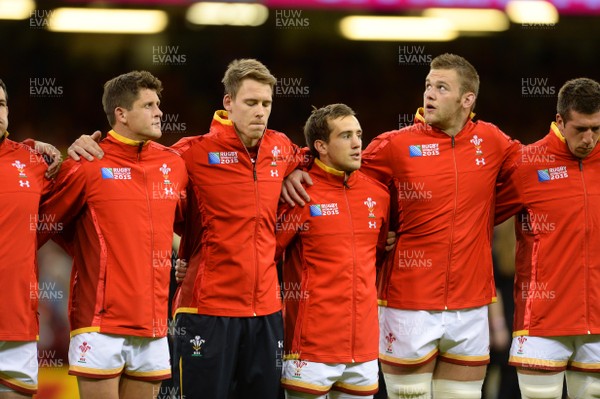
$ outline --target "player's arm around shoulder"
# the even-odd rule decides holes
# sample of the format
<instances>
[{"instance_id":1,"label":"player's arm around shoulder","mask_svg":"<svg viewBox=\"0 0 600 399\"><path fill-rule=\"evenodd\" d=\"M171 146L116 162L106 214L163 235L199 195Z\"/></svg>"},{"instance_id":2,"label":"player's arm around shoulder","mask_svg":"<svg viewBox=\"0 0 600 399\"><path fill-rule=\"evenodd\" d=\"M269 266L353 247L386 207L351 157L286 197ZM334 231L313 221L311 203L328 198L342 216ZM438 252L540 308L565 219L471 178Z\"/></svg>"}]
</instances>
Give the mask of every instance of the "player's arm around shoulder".
<instances>
[{"instance_id":1,"label":"player's arm around shoulder","mask_svg":"<svg viewBox=\"0 0 600 399\"><path fill-rule=\"evenodd\" d=\"M308 220L307 222L308 207L304 207L292 206L287 203L281 203L278 210L276 226L276 248L275 261L277 262L281 260L287 246L303 231L308 230Z\"/></svg>"},{"instance_id":2,"label":"player's arm around shoulder","mask_svg":"<svg viewBox=\"0 0 600 399\"><path fill-rule=\"evenodd\" d=\"M52 182L47 193L42 196L39 209L39 216L40 220L51 220L64 226L68 225L80 212L82 208L86 205L87 197L87 176L82 163L68 158L62 165L56 177ZM38 247L41 247L48 239L53 238L51 232L40 230L38 233Z\"/></svg>"}]
</instances>

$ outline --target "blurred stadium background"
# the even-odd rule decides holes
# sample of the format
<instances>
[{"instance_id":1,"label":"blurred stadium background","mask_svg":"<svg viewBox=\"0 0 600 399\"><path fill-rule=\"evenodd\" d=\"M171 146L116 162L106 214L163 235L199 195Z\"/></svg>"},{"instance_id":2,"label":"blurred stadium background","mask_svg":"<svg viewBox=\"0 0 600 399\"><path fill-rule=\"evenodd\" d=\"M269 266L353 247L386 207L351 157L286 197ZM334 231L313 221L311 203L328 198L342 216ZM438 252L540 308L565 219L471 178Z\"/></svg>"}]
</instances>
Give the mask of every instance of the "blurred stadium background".
<instances>
[{"instance_id":1,"label":"blurred stadium background","mask_svg":"<svg viewBox=\"0 0 600 399\"><path fill-rule=\"evenodd\" d=\"M253 57L263 61L278 79L270 127L287 133L297 144L303 144L302 125L313 107L341 101L355 109L365 133L365 146L376 134L411 124L415 110L422 102L423 83L432 57L448 51L466 57L477 68L482 82L476 109L477 117L497 124L510 135L528 144L544 136L555 114L555 103L559 88L567 79L584 76L599 80L600 0L509 1L505 0L265 0L261 2L210 3L187 0L58 1L48 0L0 0L1 77L8 86L11 138L19 140L31 137L52 143L65 153L69 144L81 134L109 128L101 107L102 83L116 75L135 69L149 70L163 81L163 144L172 144L184 136L205 133L214 111L221 108L223 91L220 81L227 64L234 58ZM69 282L70 260L51 243L40 250L40 388L37 399L77 399L74 378L66 377L68 330L66 311ZM150 14L106 14L115 11L146 11ZM497 397L491 387L488 398ZM358 17L378 17L374 21Z\"/></svg>"}]
</instances>

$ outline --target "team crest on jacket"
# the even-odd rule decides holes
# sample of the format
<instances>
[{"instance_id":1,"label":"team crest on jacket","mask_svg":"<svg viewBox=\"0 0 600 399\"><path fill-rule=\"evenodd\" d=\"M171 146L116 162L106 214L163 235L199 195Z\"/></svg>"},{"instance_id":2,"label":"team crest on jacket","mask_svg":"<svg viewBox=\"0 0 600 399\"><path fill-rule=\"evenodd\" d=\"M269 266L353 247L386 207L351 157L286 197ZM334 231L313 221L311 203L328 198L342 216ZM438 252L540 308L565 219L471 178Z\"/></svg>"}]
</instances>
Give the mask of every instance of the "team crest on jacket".
<instances>
[{"instance_id":1,"label":"team crest on jacket","mask_svg":"<svg viewBox=\"0 0 600 399\"><path fill-rule=\"evenodd\" d=\"M371 218L375 218L374 210L375 204L376 206L376 201L372 200L371 196L370 198L369 196L365 202L364 200L364 205L366 205L368 209L369 213L368 217Z\"/></svg>"},{"instance_id":2,"label":"team crest on jacket","mask_svg":"<svg viewBox=\"0 0 600 399\"><path fill-rule=\"evenodd\" d=\"M339 213L338 203L329 203L327 204L314 204L310 205L310 215L314 217L321 216L328 216L340 214Z\"/></svg>"},{"instance_id":3,"label":"team crest on jacket","mask_svg":"<svg viewBox=\"0 0 600 399\"><path fill-rule=\"evenodd\" d=\"M205 342L204 338L203 340L199 335L196 335L192 340L191 338L190 342L194 351L192 355L193 356L199 357L203 356L201 352L202 346Z\"/></svg>"},{"instance_id":4,"label":"team crest on jacket","mask_svg":"<svg viewBox=\"0 0 600 399\"><path fill-rule=\"evenodd\" d=\"M26 164L21 163L19 160L17 160L11 165L13 166L17 169L19 174L19 178L27 178L27 176L24 171Z\"/></svg>"},{"instance_id":5,"label":"team crest on jacket","mask_svg":"<svg viewBox=\"0 0 600 399\"><path fill-rule=\"evenodd\" d=\"M26 179L28 178L24 171L26 166L26 164L22 163L18 160L11 164L16 168L19 174L19 186L22 187L30 187L30 182ZM26 180L21 180L24 179Z\"/></svg>"},{"instance_id":6,"label":"team crest on jacket","mask_svg":"<svg viewBox=\"0 0 600 399\"><path fill-rule=\"evenodd\" d=\"M481 149L481 144L483 141L484 140L476 135L473 135L472 139L470 141L474 146L476 151L476 155L482 155L483 153L483 151Z\"/></svg>"},{"instance_id":7,"label":"team crest on jacket","mask_svg":"<svg viewBox=\"0 0 600 399\"><path fill-rule=\"evenodd\" d=\"M166 163L163 163L161 167L159 169L161 172L163 176L163 184L168 185L172 184L171 183L169 179L169 173L171 170L172 169L168 167Z\"/></svg>"},{"instance_id":8,"label":"team crest on jacket","mask_svg":"<svg viewBox=\"0 0 600 399\"><path fill-rule=\"evenodd\" d=\"M208 152L208 163L212 165L215 164L231 164L238 163L238 151L233 151L229 152Z\"/></svg>"},{"instance_id":9,"label":"team crest on jacket","mask_svg":"<svg viewBox=\"0 0 600 399\"><path fill-rule=\"evenodd\" d=\"M131 180L132 178L131 172L131 168L127 167L115 168L105 167L101 167L101 175L103 179L126 180Z\"/></svg>"},{"instance_id":10,"label":"team crest on jacket","mask_svg":"<svg viewBox=\"0 0 600 399\"><path fill-rule=\"evenodd\" d=\"M483 156L483 152L481 148L481 144L484 140L476 135L473 135L472 139L470 141L474 146L476 155L475 162L477 166L483 166L486 164L485 159Z\"/></svg>"},{"instance_id":11,"label":"team crest on jacket","mask_svg":"<svg viewBox=\"0 0 600 399\"><path fill-rule=\"evenodd\" d=\"M567 166L559 166L557 167L537 170L538 182L544 182L552 180L563 179L568 178Z\"/></svg>"},{"instance_id":12,"label":"team crest on jacket","mask_svg":"<svg viewBox=\"0 0 600 399\"><path fill-rule=\"evenodd\" d=\"M274 146L274 147L271 152L272 154L272 159L271 166L277 166L277 161L281 151L278 147L279 146Z\"/></svg>"},{"instance_id":13,"label":"team crest on jacket","mask_svg":"<svg viewBox=\"0 0 600 399\"><path fill-rule=\"evenodd\" d=\"M409 153L410 157L420 157L437 156L440 154L439 147L439 143L434 143L432 144L409 145Z\"/></svg>"}]
</instances>

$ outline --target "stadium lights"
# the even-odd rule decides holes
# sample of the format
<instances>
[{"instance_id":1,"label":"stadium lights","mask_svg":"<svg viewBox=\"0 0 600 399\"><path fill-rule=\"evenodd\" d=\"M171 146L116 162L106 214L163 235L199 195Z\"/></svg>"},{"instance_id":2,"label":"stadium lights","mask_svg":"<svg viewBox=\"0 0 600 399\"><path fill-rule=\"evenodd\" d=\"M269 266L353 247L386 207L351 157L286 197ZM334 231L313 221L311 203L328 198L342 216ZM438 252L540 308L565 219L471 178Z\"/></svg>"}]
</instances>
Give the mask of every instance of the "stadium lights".
<instances>
[{"instance_id":1,"label":"stadium lights","mask_svg":"<svg viewBox=\"0 0 600 399\"><path fill-rule=\"evenodd\" d=\"M62 32L112 33L135 34L149 34L161 32L165 29L168 23L168 19L167 15L164 11L156 10L128 9L59 8L58 8L53 10L49 18L48 27L49 31Z\"/></svg>"},{"instance_id":2,"label":"stadium lights","mask_svg":"<svg viewBox=\"0 0 600 399\"><path fill-rule=\"evenodd\" d=\"M559 18L559 14L555 6L549 2L541 0L510 0L506 6L506 12L513 23L530 24L554 24L558 22Z\"/></svg>"},{"instance_id":3,"label":"stadium lights","mask_svg":"<svg viewBox=\"0 0 600 399\"><path fill-rule=\"evenodd\" d=\"M268 8L261 4L235 3L202 2L191 5L187 10L186 17L190 23L200 25L224 25L247 26L258 26L263 24L268 18Z\"/></svg>"},{"instance_id":4,"label":"stadium lights","mask_svg":"<svg viewBox=\"0 0 600 399\"><path fill-rule=\"evenodd\" d=\"M462 32L499 32L508 30L511 25L505 13L499 10L491 9L441 8L431 8L423 11L423 17L440 18L444 18L450 20L454 25L456 29Z\"/></svg>"},{"instance_id":5,"label":"stadium lights","mask_svg":"<svg viewBox=\"0 0 600 399\"><path fill-rule=\"evenodd\" d=\"M411 17L363 16L348 16L341 20L339 25L342 35L347 38L353 40L388 41L449 41L458 37L458 32L449 20L441 18Z\"/></svg>"},{"instance_id":6,"label":"stadium lights","mask_svg":"<svg viewBox=\"0 0 600 399\"><path fill-rule=\"evenodd\" d=\"M31 14L35 9L36 6L34 0L0 0L0 19L17 20L22 20L30 18Z\"/></svg>"}]
</instances>

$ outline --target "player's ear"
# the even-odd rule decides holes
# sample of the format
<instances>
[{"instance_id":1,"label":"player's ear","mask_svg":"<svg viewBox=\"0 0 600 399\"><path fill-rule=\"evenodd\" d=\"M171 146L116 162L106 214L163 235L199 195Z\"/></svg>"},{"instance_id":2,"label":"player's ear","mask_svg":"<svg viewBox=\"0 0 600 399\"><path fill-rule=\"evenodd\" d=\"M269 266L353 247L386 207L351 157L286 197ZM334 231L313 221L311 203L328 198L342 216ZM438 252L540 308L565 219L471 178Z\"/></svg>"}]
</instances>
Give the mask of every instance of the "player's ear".
<instances>
[{"instance_id":1,"label":"player's ear","mask_svg":"<svg viewBox=\"0 0 600 399\"><path fill-rule=\"evenodd\" d=\"M322 156L327 154L327 144L325 141L321 140L315 140L314 143L315 150Z\"/></svg>"},{"instance_id":2,"label":"player's ear","mask_svg":"<svg viewBox=\"0 0 600 399\"><path fill-rule=\"evenodd\" d=\"M233 101L233 100L230 94L225 94L224 98L223 99L223 105L225 109L227 112L231 112L231 105Z\"/></svg>"},{"instance_id":3,"label":"player's ear","mask_svg":"<svg viewBox=\"0 0 600 399\"><path fill-rule=\"evenodd\" d=\"M468 92L462 95L463 99L462 99L464 108L468 108L471 109L473 106L475 102L476 98L475 94L472 92Z\"/></svg>"},{"instance_id":4,"label":"player's ear","mask_svg":"<svg viewBox=\"0 0 600 399\"><path fill-rule=\"evenodd\" d=\"M127 111L125 108L121 107L116 107L114 111L115 121L122 123L120 124L125 124L127 121Z\"/></svg>"}]
</instances>

